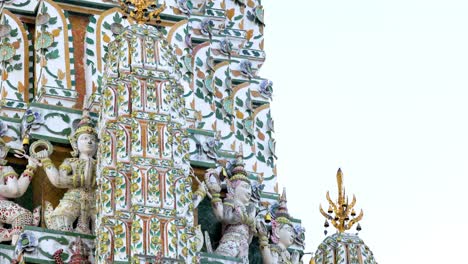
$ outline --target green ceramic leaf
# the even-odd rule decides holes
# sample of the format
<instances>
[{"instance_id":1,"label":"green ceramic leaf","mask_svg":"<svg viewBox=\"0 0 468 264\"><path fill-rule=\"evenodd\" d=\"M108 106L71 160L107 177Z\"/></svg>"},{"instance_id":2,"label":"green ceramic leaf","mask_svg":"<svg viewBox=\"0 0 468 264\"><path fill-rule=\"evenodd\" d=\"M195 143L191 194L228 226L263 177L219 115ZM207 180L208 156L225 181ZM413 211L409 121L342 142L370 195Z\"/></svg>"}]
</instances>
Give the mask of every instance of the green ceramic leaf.
<instances>
[{"instance_id":1,"label":"green ceramic leaf","mask_svg":"<svg viewBox=\"0 0 468 264\"><path fill-rule=\"evenodd\" d=\"M196 64L198 67L202 67L203 66L203 62L198 56L196 60Z\"/></svg>"},{"instance_id":2,"label":"green ceramic leaf","mask_svg":"<svg viewBox=\"0 0 468 264\"><path fill-rule=\"evenodd\" d=\"M205 87L209 92L214 93L213 80L213 76L211 75L207 77L204 82L205 86Z\"/></svg>"},{"instance_id":3,"label":"green ceramic leaf","mask_svg":"<svg viewBox=\"0 0 468 264\"><path fill-rule=\"evenodd\" d=\"M216 86L220 87L221 86L223 85L223 81L217 77L215 77L215 82Z\"/></svg>"}]
</instances>

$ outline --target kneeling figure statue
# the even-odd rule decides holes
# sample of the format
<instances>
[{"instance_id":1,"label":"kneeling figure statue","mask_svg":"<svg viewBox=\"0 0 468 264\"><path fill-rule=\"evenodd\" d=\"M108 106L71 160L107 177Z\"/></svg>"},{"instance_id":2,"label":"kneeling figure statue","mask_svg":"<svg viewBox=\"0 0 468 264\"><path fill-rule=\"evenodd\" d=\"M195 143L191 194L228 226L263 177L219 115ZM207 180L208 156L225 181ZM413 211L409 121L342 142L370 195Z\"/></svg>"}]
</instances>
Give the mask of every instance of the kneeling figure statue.
<instances>
[{"instance_id":1,"label":"kneeling figure statue","mask_svg":"<svg viewBox=\"0 0 468 264\"><path fill-rule=\"evenodd\" d=\"M95 199L96 180L95 182L96 160L93 158L97 151L97 134L93 125L88 115L85 111L82 119L74 133L69 139L73 149L72 158L66 158L58 169L54 166L49 157L50 153L45 150L36 153L36 156L41 159L45 171L50 181L55 187L68 189L64 196L60 201L58 206L54 209L49 201L45 203L45 220L47 228L56 230L67 231L74 231L80 233L89 234L93 232L89 222L94 223L96 214ZM73 227L73 223L78 219L76 228Z\"/></svg>"}]
</instances>

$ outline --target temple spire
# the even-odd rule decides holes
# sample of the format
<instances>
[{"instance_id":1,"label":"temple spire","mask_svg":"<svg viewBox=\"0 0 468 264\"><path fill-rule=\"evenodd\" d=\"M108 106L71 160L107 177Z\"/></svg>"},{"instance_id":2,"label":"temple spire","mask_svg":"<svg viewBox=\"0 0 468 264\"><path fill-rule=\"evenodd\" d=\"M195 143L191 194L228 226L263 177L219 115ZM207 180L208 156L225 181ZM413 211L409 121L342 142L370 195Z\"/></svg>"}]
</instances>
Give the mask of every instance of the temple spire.
<instances>
[{"instance_id":1,"label":"temple spire","mask_svg":"<svg viewBox=\"0 0 468 264\"><path fill-rule=\"evenodd\" d=\"M330 221L335 228L341 233L351 229L352 227L362 219L363 215L362 209L357 217L355 212L354 207L356 203L356 198L354 195L350 204L346 194L343 182L343 174L340 168L336 176L337 180L338 194L337 202L335 203L330 197L329 191L327 192L326 197L329 203L329 207L326 213L320 204L320 211L323 216L327 219L325 223L325 227L328 227L328 221ZM360 226L358 225L357 229L360 230Z\"/></svg>"}]
</instances>

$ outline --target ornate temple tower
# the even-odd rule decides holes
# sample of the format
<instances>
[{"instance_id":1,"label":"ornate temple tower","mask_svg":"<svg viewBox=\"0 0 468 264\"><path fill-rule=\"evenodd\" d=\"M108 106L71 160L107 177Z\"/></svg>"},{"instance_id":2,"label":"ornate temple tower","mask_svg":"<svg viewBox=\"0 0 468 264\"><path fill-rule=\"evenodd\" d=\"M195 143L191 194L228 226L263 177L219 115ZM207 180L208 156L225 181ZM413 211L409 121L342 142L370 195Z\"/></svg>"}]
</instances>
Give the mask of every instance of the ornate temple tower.
<instances>
[{"instance_id":1,"label":"ornate temple tower","mask_svg":"<svg viewBox=\"0 0 468 264\"><path fill-rule=\"evenodd\" d=\"M66 200L76 215L70 216L67 230L56 230L42 223L41 227L24 227L25 233L16 253L13 246L0 243L0 262L22 259L29 263L84 261L95 263L193 263L203 262L241 263L243 258L255 263L261 263L255 226L257 220L270 217L268 212L279 203L273 119L270 109L272 97L272 82L259 76L259 71L265 59L264 46L264 12L260 0L59 0L0 1L0 68L1 72L0 115L2 138L10 147L29 150L28 145L41 140L50 140L50 145L44 144L49 156L40 158L44 165L31 180L31 187L21 204L30 209L49 200L56 209L65 192L52 183L48 174L73 181L73 193L83 192L97 201L81 210L68 193ZM230 206L229 201L236 201L236 191L252 196L240 205L236 203L241 224L249 227L243 256L227 256L211 251L220 245L227 217L213 214L213 207ZM69 154L75 146L68 140L80 124L83 112L97 124L100 151L83 161ZM243 184L228 185L230 166L235 158L242 161ZM205 172L216 169L219 177L219 189L207 191ZM86 226L89 217L94 225L83 235L72 217L79 217L80 224ZM300 220L289 217L287 230L300 230ZM25 159L13 158L11 153L8 158L20 170L26 166ZM288 246L289 250L302 253L303 245L300 240ZM84 179L87 174L93 182L79 183L77 175ZM242 213L243 208L250 212L248 220ZM73 246L79 237L80 250ZM72 214L64 210L63 215Z\"/></svg>"}]
</instances>

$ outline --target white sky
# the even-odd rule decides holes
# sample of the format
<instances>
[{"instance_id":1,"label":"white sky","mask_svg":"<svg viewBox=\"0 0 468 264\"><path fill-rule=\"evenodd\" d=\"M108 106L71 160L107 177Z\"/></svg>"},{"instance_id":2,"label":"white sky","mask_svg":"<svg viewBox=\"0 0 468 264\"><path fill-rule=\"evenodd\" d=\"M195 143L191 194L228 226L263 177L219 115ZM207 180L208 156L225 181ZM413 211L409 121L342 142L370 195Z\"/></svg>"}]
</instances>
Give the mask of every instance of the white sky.
<instances>
[{"instance_id":1,"label":"white sky","mask_svg":"<svg viewBox=\"0 0 468 264\"><path fill-rule=\"evenodd\" d=\"M275 119L280 186L287 186L290 214L302 219L307 231L307 251L313 251L324 238L323 229L324 218L318 212L320 202L327 208L325 194L327 190L332 190L332 198L336 195L336 169L343 168L347 193L357 195L357 208L363 208L365 214L360 235L371 249L380 264L462 263L468 247L466 240L468 236L468 102L468 0L291 0L287 1L263 0L266 13L265 45L267 58L260 75L274 81L273 115Z\"/></svg>"}]
</instances>

